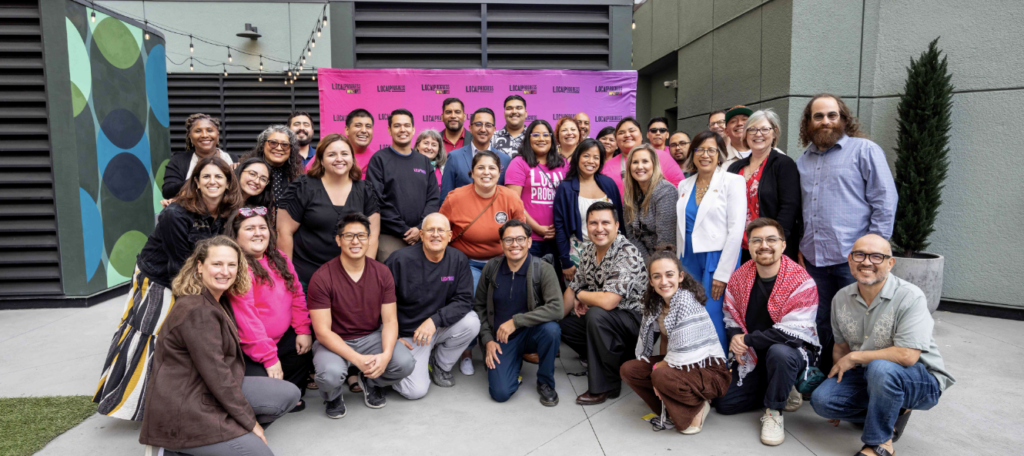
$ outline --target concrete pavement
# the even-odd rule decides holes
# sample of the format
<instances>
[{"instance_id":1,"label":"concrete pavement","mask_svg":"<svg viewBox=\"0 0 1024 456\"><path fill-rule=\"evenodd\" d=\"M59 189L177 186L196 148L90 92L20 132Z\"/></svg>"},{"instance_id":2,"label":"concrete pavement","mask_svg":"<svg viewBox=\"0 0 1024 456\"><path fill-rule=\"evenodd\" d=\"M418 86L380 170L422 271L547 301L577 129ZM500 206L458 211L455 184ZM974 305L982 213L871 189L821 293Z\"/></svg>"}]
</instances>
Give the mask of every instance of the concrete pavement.
<instances>
[{"instance_id":1,"label":"concrete pavement","mask_svg":"<svg viewBox=\"0 0 1024 456\"><path fill-rule=\"evenodd\" d=\"M485 368L476 351L476 375L468 377L456 372L456 386L448 390L432 386L427 397L411 402L390 391L386 408L375 411L363 406L361 394L345 394L349 414L341 420L327 419L317 391L308 391L306 411L284 417L267 430L267 439L277 455L396 454L461 455L587 455L688 454L742 455L755 454L802 455L852 455L860 448L859 431L847 422L835 429L815 414L807 402L798 412L785 414L786 442L772 449L759 442L761 412L725 417L712 412L701 435L685 436L672 432L654 433L640 417L648 412L642 401L627 388L619 398L597 407L575 406L574 397L586 390L586 378L566 375L583 370L572 350L564 346L555 376L561 403L552 409L541 406L535 391L536 365L524 364L522 386L509 402L500 405L488 398ZM915 412L896 454L990 454L995 455L1018 454L1024 438L1024 401L1019 392L1024 372L1024 322L1012 321L940 312L936 314L935 336L948 369L957 380L931 412ZM123 310L123 297L86 309L0 311L0 397L52 395L92 395L96 389L100 368L117 322ZM142 455L143 448L138 442L139 424L95 415L49 444L38 455Z\"/></svg>"}]
</instances>

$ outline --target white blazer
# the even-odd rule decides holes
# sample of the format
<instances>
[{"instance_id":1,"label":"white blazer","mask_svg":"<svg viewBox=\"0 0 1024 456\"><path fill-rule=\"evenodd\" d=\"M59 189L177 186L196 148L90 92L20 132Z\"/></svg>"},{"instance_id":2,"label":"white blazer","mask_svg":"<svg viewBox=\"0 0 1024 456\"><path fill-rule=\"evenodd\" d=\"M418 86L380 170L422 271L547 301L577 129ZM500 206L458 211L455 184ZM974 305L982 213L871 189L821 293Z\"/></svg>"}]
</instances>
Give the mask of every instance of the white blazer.
<instances>
[{"instance_id":1,"label":"white blazer","mask_svg":"<svg viewBox=\"0 0 1024 456\"><path fill-rule=\"evenodd\" d=\"M747 211L746 192L746 183L741 175L729 173L720 167L714 172L707 191L703 197L698 209L692 233L693 248L694 253L721 251L721 257L713 278L727 284L740 258ZM677 247L681 257L685 251L686 210L698 176L694 174L680 183L678 187L679 197L677 204Z\"/></svg>"}]
</instances>

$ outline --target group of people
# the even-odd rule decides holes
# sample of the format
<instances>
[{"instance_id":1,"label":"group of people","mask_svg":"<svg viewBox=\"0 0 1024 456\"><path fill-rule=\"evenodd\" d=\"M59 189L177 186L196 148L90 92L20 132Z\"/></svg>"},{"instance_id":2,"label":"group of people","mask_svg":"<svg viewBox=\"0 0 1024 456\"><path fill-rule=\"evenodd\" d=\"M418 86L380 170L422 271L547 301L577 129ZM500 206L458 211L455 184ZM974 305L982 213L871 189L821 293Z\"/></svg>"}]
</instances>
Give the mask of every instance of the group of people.
<instances>
[{"instance_id":1,"label":"group of people","mask_svg":"<svg viewBox=\"0 0 1024 456\"><path fill-rule=\"evenodd\" d=\"M469 114L459 98L443 100L444 131L416 131L413 113L400 108L387 115L391 146L369 151L375 116L363 108L348 112L344 134L328 134L315 145L312 117L302 111L260 133L256 148L235 163L219 147L220 121L202 113L186 120L186 152L171 157L162 185L165 208L138 259L125 312L111 343L96 396L100 413L143 422L140 441L174 454L271 454L262 429L287 413L303 410L306 389L318 389L330 419L346 416L345 391L361 392L366 407L385 407L388 387L410 401L425 396L431 386L454 387L454 369L474 376L473 348L479 345L492 399L504 403L520 388L522 362L537 363L537 393L543 406L558 405L553 367L562 341L580 356L589 386L575 401L591 406L619 396L624 382L652 409L654 431L677 428L683 435L700 433L712 408L725 415L763 409L761 442L775 446L784 442L783 413L798 410L807 394L816 413L830 420L863 423L863 455L890 455L913 410L929 410L952 382L932 337L933 323L920 288L888 273L895 261L887 239L892 233L897 195L883 151L860 132L857 120L839 97L821 93L806 104L800 124L800 140L808 149L795 161L777 148L780 126L776 113L739 106L709 114L708 129L692 135L670 131L668 119L654 117L645 128L631 116L591 137L588 115L527 122L526 98L512 94L503 103L505 126L496 132L495 112L484 106Z\"/></svg>"}]
</instances>

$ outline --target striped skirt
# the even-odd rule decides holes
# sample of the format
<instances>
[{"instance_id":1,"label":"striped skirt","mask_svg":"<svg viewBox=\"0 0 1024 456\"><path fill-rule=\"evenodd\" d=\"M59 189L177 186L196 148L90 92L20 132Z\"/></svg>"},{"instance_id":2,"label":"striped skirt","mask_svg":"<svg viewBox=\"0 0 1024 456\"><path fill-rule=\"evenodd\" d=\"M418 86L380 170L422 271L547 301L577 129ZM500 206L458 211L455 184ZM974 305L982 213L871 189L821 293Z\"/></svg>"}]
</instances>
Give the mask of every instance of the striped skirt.
<instances>
[{"instance_id":1,"label":"striped skirt","mask_svg":"<svg viewBox=\"0 0 1024 456\"><path fill-rule=\"evenodd\" d=\"M136 267L133 277L132 290L128 297L120 323L112 339L97 391L93 399L98 405L98 413L127 420L142 421L147 381L151 368L158 334L163 323L175 302L170 289L154 282Z\"/></svg>"}]
</instances>

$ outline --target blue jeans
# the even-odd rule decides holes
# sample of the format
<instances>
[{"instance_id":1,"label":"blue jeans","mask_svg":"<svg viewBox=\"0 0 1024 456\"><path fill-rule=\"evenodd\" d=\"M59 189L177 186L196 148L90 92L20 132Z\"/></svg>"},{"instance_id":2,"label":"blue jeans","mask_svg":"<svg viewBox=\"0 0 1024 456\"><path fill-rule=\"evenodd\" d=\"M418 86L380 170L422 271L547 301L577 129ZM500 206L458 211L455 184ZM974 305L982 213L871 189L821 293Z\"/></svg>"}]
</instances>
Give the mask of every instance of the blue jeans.
<instances>
[{"instance_id":1,"label":"blue jeans","mask_svg":"<svg viewBox=\"0 0 1024 456\"><path fill-rule=\"evenodd\" d=\"M519 388L519 376L522 364L522 357L524 353L539 353L539 364L537 376L539 383L546 384L554 388L555 384L554 377L555 356L560 345L561 331L559 323L551 321L540 325L523 329L505 344L499 343L502 353L497 356L500 363L496 363L495 369L488 369L489 394L496 402L506 402Z\"/></svg>"},{"instance_id":2,"label":"blue jeans","mask_svg":"<svg viewBox=\"0 0 1024 456\"><path fill-rule=\"evenodd\" d=\"M819 338L822 348L821 356L819 362L819 367L824 373L828 373L833 366L832 353L834 342L834 337L831 325L831 304L834 297L840 289L856 282L847 263L838 264L820 267L815 266L805 259L806 270L815 282L819 299L819 306L817 310L816 323Z\"/></svg>"},{"instance_id":3,"label":"blue jeans","mask_svg":"<svg viewBox=\"0 0 1024 456\"><path fill-rule=\"evenodd\" d=\"M861 440L868 445L878 445L884 443L892 438L895 424L901 409L928 410L935 406L941 394L938 382L921 361L909 367L884 360L873 360L865 367L856 367L845 372L841 384L836 377L826 379L812 394L811 403L816 413L824 418L841 420L865 424Z\"/></svg>"}]
</instances>

